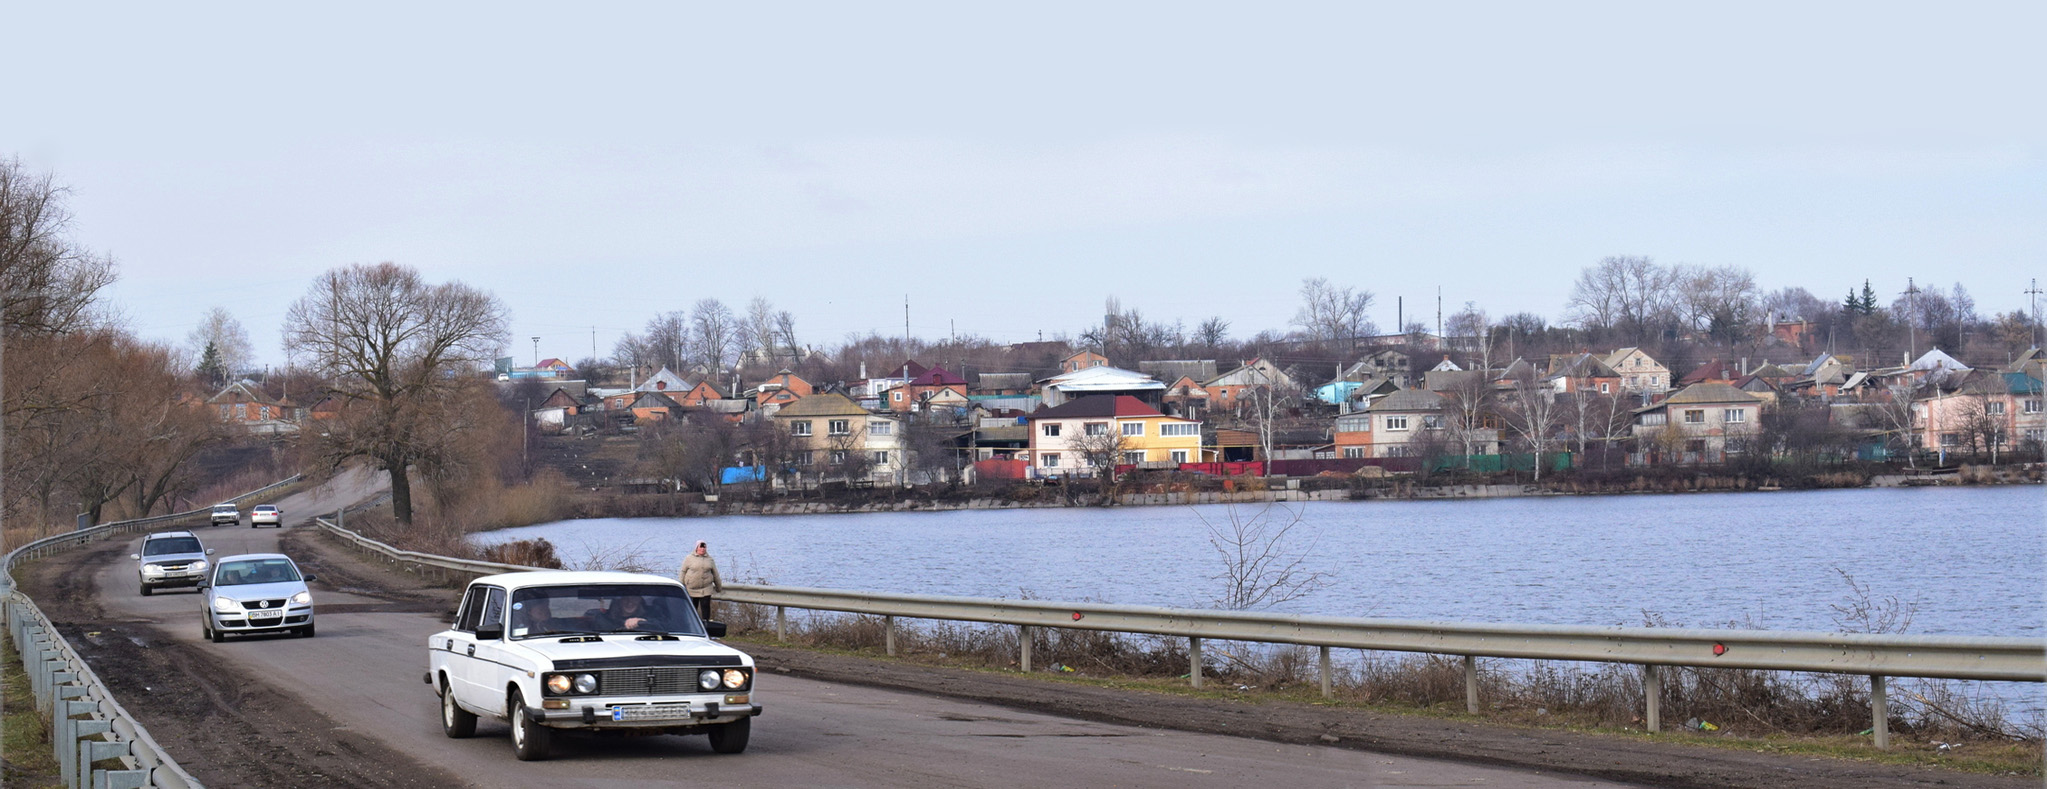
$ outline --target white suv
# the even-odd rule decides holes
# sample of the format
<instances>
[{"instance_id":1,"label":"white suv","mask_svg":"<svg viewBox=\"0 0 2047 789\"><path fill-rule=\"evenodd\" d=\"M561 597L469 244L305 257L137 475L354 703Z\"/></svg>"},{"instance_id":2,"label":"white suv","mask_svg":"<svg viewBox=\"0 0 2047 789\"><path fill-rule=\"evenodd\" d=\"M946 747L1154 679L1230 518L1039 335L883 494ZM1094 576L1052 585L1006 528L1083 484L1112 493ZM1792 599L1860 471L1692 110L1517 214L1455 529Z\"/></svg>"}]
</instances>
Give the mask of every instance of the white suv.
<instances>
[{"instance_id":1,"label":"white suv","mask_svg":"<svg viewBox=\"0 0 2047 789\"><path fill-rule=\"evenodd\" d=\"M712 640L724 635L724 624L700 621L682 585L673 578L633 573L540 571L487 576L469 584L453 627L427 639L429 670L423 678L440 694L443 729L450 738L472 737L479 716L509 721L515 754L521 761L547 758L554 729L626 730L637 733L706 734L717 753L740 753L748 744L751 719L763 710L753 699L754 664L751 656Z\"/></svg>"},{"instance_id":2,"label":"white suv","mask_svg":"<svg viewBox=\"0 0 2047 789\"><path fill-rule=\"evenodd\" d=\"M140 553L131 554L131 559L136 560L140 594L150 596L155 589L167 587L199 586L209 570L208 555L214 553L212 549L204 548L200 540L190 531L171 531L145 536Z\"/></svg>"}]
</instances>

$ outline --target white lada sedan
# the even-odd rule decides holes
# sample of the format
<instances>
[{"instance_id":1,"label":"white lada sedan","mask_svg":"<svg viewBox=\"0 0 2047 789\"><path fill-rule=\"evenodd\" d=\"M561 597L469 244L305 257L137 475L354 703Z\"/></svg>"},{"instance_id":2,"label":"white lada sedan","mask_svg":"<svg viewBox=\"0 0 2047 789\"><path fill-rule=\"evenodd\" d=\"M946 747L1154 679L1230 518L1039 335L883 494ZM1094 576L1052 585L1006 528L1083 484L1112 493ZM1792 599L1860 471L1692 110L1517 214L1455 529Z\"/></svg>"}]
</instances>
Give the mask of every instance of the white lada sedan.
<instances>
[{"instance_id":1,"label":"white lada sedan","mask_svg":"<svg viewBox=\"0 0 2047 789\"><path fill-rule=\"evenodd\" d=\"M635 573L538 571L487 576L469 584L452 628L429 637L427 682L439 692L443 730L452 739L473 736L479 715L509 722L515 754L521 761L547 758L556 728L637 733L708 734L714 752L739 753L747 747L751 719L762 711L753 698L754 663L749 655L711 640L724 635L724 624L700 621L682 585L674 579Z\"/></svg>"}]
</instances>

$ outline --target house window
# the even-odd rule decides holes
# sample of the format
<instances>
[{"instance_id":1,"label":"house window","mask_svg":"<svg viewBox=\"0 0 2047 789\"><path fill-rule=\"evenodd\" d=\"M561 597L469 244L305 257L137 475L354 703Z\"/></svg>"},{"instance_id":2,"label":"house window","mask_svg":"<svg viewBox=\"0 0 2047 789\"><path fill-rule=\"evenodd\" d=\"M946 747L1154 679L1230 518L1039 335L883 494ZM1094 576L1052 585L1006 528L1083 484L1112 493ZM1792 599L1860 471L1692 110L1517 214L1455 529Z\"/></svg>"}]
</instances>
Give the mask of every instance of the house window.
<instances>
[{"instance_id":1,"label":"house window","mask_svg":"<svg viewBox=\"0 0 2047 789\"><path fill-rule=\"evenodd\" d=\"M1424 415L1422 419L1422 425L1424 430L1441 430L1444 426L1444 418L1440 415Z\"/></svg>"},{"instance_id":2,"label":"house window","mask_svg":"<svg viewBox=\"0 0 2047 789\"><path fill-rule=\"evenodd\" d=\"M1989 415L2003 415L2005 412L2005 403L2000 401L1991 401L1985 403L1985 413Z\"/></svg>"},{"instance_id":3,"label":"house window","mask_svg":"<svg viewBox=\"0 0 2047 789\"><path fill-rule=\"evenodd\" d=\"M1045 423L1042 427L1042 434L1047 437L1060 437L1062 424L1058 423Z\"/></svg>"},{"instance_id":4,"label":"house window","mask_svg":"<svg viewBox=\"0 0 2047 789\"><path fill-rule=\"evenodd\" d=\"M1706 441L1703 439L1691 439L1686 442L1686 447L1685 451L1689 453L1704 453L1706 450Z\"/></svg>"},{"instance_id":5,"label":"house window","mask_svg":"<svg viewBox=\"0 0 2047 789\"><path fill-rule=\"evenodd\" d=\"M1171 462L1178 464L1187 463L1189 455L1188 450L1172 450L1170 453ZM2029 431L2029 433L2036 433L2040 431Z\"/></svg>"},{"instance_id":6,"label":"house window","mask_svg":"<svg viewBox=\"0 0 2047 789\"><path fill-rule=\"evenodd\" d=\"M1602 394L1609 394L1609 383L1605 382L1601 382L1598 386L1598 391Z\"/></svg>"},{"instance_id":7,"label":"house window","mask_svg":"<svg viewBox=\"0 0 2047 789\"><path fill-rule=\"evenodd\" d=\"M814 459L814 452L807 450L795 452L795 465L802 466L808 466L813 465Z\"/></svg>"},{"instance_id":8,"label":"house window","mask_svg":"<svg viewBox=\"0 0 2047 789\"><path fill-rule=\"evenodd\" d=\"M1390 431L1403 431L1408 430L1408 417L1404 416L1389 416L1385 417L1385 428Z\"/></svg>"},{"instance_id":9,"label":"house window","mask_svg":"<svg viewBox=\"0 0 2047 789\"><path fill-rule=\"evenodd\" d=\"M1044 453L1041 456L1043 466L1047 468L1055 468L1060 466L1061 457L1059 453Z\"/></svg>"},{"instance_id":10,"label":"house window","mask_svg":"<svg viewBox=\"0 0 2047 789\"><path fill-rule=\"evenodd\" d=\"M812 422L807 420L801 420L791 422L791 436L806 437L812 435Z\"/></svg>"},{"instance_id":11,"label":"house window","mask_svg":"<svg viewBox=\"0 0 2047 789\"><path fill-rule=\"evenodd\" d=\"M2029 414L2034 414L2041 413L2043 409L2043 399L2028 399L2023 402L2022 413Z\"/></svg>"},{"instance_id":12,"label":"house window","mask_svg":"<svg viewBox=\"0 0 2047 789\"><path fill-rule=\"evenodd\" d=\"M1166 437L1199 436L1201 426L1197 423L1163 423L1160 427L1160 435Z\"/></svg>"},{"instance_id":13,"label":"house window","mask_svg":"<svg viewBox=\"0 0 2047 789\"><path fill-rule=\"evenodd\" d=\"M835 465L841 465L847 462L848 456L848 452L844 450L833 450L829 452L829 462Z\"/></svg>"},{"instance_id":14,"label":"house window","mask_svg":"<svg viewBox=\"0 0 2047 789\"><path fill-rule=\"evenodd\" d=\"M1347 459L1361 459L1366 457L1364 447L1345 447L1343 450L1343 457Z\"/></svg>"},{"instance_id":15,"label":"house window","mask_svg":"<svg viewBox=\"0 0 2047 789\"><path fill-rule=\"evenodd\" d=\"M903 393L900 391L892 392L892 400L899 402L903 400Z\"/></svg>"},{"instance_id":16,"label":"house window","mask_svg":"<svg viewBox=\"0 0 2047 789\"><path fill-rule=\"evenodd\" d=\"M1346 417L1338 419L1337 426L1337 432L1368 432L1370 428L1370 417Z\"/></svg>"},{"instance_id":17,"label":"house window","mask_svg":"<svg viewBox=\"0 0 2047 789\"><path fill-rule=\"evenodd\" d=\"M842 419L828 420L828 425L829 435L838 436L850 435L850 421Z\"/></svg>"},{"instance_id":18,"label":"house window","mask_svg":"<svg viewBox=\"0 0 2047 789\"><path fill-rule=\"evenodd\" d=\"M247 405L244 403L238 403L234 405L234 417L239 420L247 418Z\"/></svg>"},{"instance_id":19,"label":"house window","mask_svg":"<svg viewBox=\"0 0 2047 789\"><path fill-rule=\"evenodd\" d=\"M892 422L869 422L868 428L870 436L888 436L892 435Z\"/></svg>"},{"instance_id":20,"label":"house window","mask_svg":"<svg viewBox=\"0 0 2047 789\"><path fill-rule=\"evenodd\" d=\"M1949 432L1940 434L1940 445L1944 448L1952 448L1959 445L1959 437L1957 433Z\"/></svg>"},{"instance_id":21,"label":"house window","mask_svg":"<svg viewBox=\"0 0 2047 789\"><path fill-rule=\"evenodd\" d=\"M2037 443L2041 443L2047 440L2047 429L2034 428L2030 428L2025 430L2023 434L2026 441Z\"/></svg>"},{"instance_id":22,"label":"house window","mask_svg":"<svg viewBox=\"0 0 2047 789\"><path fill-rule=\"evenodd\" d=\"M1141 437L1145 435L1145 424L1141 422L1129 422L1121 424L1121 429L1122 435L1127 436Z\"/></svg>"},{"instance_id":23,"label":"house window","mask_svg":"<svg viewBox=\"0 0 2047 789\"><path fill-rule=\"evenodd\" d=\"M1689 424L1702 424L1705 422L1704 409L1688 409L1684 411L1683 418L1684 423Z\"/></svg>"},{"instance_id":24,"label":"house window","mask_svg":"<svg viewBox=\"0 0 2047 789\"><path fill-rule=\"evenodd\" d=\"M223 404L218 406L220 418L225 419L229 417L230 413L230 406Z\"/></svg>"},{"instance_id":25,"label":"house window","mask_svg":"<svg viewBox=\"0 0 2047 789\"><path fill-rule=\"evenodd\" d=\"M1084 424L1084 434L1088 436L1105 436L1108 432L1108 423L1104 422L1089 422Z\"/></svg>"},{"instance_id":26,"label":"house window","mask_svg":"<svg viewBox=\"0 0 2047 789\"><path fill-rule=\"evenodd\" d=\"M1146 454L1144 451L1127 451L1122 453L1122 461L1124 464L1135 465L1145 462Z\"/></svg>"},{"instance_id":27,"label":"house window","mask_svg":"<svg viewBox=\"0 0 2047 789\"><path fill-rule=\"evenodd\" d=\"M1723 421L1727 423L1744 423L1746 420L1746 409L1734 408L1724 410Z\"/></svg>"},{"instance_id":28,"label":"house window","mask_svg":"<svg viewBox=\"0 0 2047 789\"><path fill-rule=\"evenodd\" d=\"M259 406L258 411L258 419L270 419L270 409L266 406Z\"/></svg>"},{"instance_id":29,"label":"house window","mask_svg":"<svg viewBox=\"0 0 2047 789\"><path fill-rule=\"evenodd\" d=\"M888 465L890 452L883 450L881 451L874 451L872 454L872 461L874 465L881 466Z\"/></svg>"}]
</instances>

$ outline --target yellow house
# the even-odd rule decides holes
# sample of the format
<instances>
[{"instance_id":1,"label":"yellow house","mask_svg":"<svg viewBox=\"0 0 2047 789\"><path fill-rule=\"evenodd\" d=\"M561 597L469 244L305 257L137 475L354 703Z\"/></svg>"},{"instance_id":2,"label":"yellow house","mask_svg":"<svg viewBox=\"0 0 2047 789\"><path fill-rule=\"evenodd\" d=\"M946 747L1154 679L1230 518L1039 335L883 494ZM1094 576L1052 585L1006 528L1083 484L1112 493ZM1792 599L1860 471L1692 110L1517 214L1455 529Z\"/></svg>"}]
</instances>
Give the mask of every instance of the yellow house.
<instances>
[{"instance_id":1,"label":"yellow house","mask_svg":"<svg viewBox=\"0 0 2047 789\"><path fill-rule=\"evenodd\" d=\"M1112 449L1118 464L1202 462L1201 422L1166 415L1128 395L1099 395L1076 398L1053 408L1042 409L1030 416L1031 465L1038 476L1091 475Z\"/></svg>"}]
</instances>

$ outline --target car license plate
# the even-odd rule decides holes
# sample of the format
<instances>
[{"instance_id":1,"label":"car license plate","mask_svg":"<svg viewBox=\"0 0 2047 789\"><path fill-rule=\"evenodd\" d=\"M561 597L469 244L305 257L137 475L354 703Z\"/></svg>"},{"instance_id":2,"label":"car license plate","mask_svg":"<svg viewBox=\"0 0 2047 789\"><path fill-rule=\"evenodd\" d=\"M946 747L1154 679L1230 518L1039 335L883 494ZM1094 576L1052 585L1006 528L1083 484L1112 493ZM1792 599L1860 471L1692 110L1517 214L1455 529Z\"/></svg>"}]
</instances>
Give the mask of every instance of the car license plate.
<instances>
[{"instance_id":1,"label":"car license plate","mask_svg":"<svg viewBox=\"0 0 2047 789\"><path fill-rule=\"evenodd\" d=\"M282 615L282 611L253 611L249 613L249 617L252 621L275 620L281 619Z\"/></svg>"},{"instance_id":2,"label":"car license plate","mask_svg":"<svg viewBox=\"0 0 2047 789\"><path fill-rule=\"evenodd\" d=\"M612 721L621 721L625 720L625 709L621 707L612 707Z\"/></svg>"}]
</instances>

